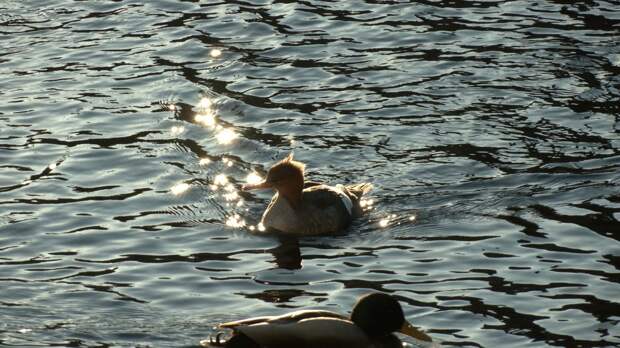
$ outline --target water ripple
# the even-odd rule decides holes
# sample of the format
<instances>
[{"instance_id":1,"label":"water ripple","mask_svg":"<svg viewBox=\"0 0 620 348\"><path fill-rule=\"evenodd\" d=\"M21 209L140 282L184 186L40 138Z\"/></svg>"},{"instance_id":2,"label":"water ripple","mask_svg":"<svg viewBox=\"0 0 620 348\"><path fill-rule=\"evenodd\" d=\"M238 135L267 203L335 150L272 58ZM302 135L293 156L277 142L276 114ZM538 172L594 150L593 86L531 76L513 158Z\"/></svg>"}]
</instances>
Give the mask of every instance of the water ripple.
<instances>
[{"instance_id":1,"label":"water ripple","mask_svg":"<svg viewBox=\"0 0 620 348\"><path fill-rule=\"evenodd\" d=\"M346 312L360 295L372 289L391 293L403 303L406 315L445 346L520 347L525 345L609 347L620 344L618 317L620 183L620 52L617 41L620 19L617 1L422 1L282 2L248 1L192 2L161 1L144 3L80 2L69 6L53 0L35 4L8 0L0 4L2 106L0 112L0 346L193 346L219 322L307 307ZM289 239L263 235L256 226L271 194L240 191L249 174L264 176L270 165L290 153L307 164L307 179L338 184L372 181L374 188L366 200L367 213L338 236Z\"/></svg>"}]
</instances>

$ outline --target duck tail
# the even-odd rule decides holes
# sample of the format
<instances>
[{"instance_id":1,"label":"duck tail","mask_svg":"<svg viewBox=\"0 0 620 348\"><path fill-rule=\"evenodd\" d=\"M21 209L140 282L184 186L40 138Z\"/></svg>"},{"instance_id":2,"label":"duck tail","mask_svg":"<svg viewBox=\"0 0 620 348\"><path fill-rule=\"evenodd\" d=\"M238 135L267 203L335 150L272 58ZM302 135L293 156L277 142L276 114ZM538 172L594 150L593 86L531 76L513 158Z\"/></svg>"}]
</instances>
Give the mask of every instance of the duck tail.
<instances>
[{"instance_id":1,"label":"duck tail","mask_svg":"<svg viewBox=\"0 0 620 348\"><path fill-rule=\"evenodd\" d=\"M370 183L359 183L361 184L346 185L345 187L347 190L351 199L353 199L357 201L359 201L363 195L370 191L373 187L374 186Z\"/></svg>"},{"instance_id":2,"label":"duck tail","mask_svg":"<svg viewBox=\"0 0 620 348\"><path fill-rule=\"evenodd\" d=\"M370 191L372 189L373 185L369 183L359 183L361 184L346 185L344 190L349 198L350 198L353 204L353 217L358 217L363 214L363 210L360 201L363 195Z\"/></svg>"},{"instance_id":3,"label":"duck tail","mask_svg":"<svg viewBox=\"0 0 620 348\"><path fill-rule=\"evenodd\" d=\"M223 340L219 337L224 334L221 332L216 335L214 339L212 336L205 340L200 341L201 347L209 348L216 347L234 348L241 347L260 347L253 339L241 332L234 331L232 336L225 340Z\"/></svg>"}]
</instances>

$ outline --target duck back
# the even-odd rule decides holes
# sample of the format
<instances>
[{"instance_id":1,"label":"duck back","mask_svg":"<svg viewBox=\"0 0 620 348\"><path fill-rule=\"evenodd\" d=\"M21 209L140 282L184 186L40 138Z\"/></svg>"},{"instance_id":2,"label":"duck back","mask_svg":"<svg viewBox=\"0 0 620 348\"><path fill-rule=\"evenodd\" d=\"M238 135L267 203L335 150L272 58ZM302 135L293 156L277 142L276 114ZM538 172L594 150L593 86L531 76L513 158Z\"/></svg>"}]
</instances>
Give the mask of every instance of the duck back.
<instances>
[{"instance_id":1,"label":"duck back","mask_svg":"<svg viewBox=\"0 0 620 348\"><path fill-rule=\"evenodd\" d=\"M275 230L283 234L306 235L315 235L335 233L347 227L358 212L355 207L359 207L358 197L348 191L346 186L333 187L325 185L312 185L303 190L300 205L295 208L284 198L277 194L273 198L263 217L262 222L266 228Z\"/></svg>"},{"instance_id":2,"label":"duck back","mask_svg":"<svg viewBox=\"0 0 620 348\"><path fill-rule=\"evenodd\" d=\"M252 325L235 328L240 332L249 337L261 347L278 348L288 348L292 347L301 348L341 348L346 347L367 348L374 347L373 343L369 337L358 327L350 321L332 318L317 318L303 320L299 322L289 324L271 325Z\"/></svg>"}]
</instances>

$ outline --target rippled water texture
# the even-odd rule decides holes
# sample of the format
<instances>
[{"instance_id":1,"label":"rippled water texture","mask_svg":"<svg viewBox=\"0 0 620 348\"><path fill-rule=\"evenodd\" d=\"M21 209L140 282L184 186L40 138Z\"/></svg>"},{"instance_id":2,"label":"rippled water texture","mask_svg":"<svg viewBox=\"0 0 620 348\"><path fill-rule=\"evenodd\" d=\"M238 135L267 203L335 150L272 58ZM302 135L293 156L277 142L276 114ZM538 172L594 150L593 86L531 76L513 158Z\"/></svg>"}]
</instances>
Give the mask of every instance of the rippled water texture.
<instances>
[{"instance_id":1,"label":"rippled water texture","mask_svg":"<svg viewBox=\"0 0 620 348\"><path fill-rule=\"evenodd\" d=\"M2 1L0 5L0 346L145 347L193 346L221 321L308 307L348 312L358 295L377 289L399 297L408 318L446 346L485 347L607 347L620 345L620 1L273 1ZM306 165L309 179L333 183L373 182L368 214L354 223L343 235L284 241L260 234L256 226L270 193L239 191L248 176L262 176L271 164L291 152Z\"/></svg>"}]
</instances>

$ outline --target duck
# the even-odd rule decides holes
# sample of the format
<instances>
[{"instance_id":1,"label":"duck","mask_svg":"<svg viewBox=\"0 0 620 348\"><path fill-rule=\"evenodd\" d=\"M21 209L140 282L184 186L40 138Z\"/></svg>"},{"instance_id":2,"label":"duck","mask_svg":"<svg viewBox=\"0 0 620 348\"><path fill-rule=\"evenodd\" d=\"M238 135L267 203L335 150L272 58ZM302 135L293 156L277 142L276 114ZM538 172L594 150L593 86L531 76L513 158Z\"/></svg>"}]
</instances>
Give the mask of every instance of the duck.
<instances>
[{"instance_id":1,"label":"duck","mask_svg":"<svg viewBox=\"0 0 620 348\"><path fill-rule=\"evenodd\" d=\"M323 310L302 310L278 316L265 316L224 323L219 325L219 329L232 329L232 335L226 340L221 340L222 332L213 337L199 342L202 347L249 348L354 348L402 348L402 341L392 333L399 332L424 342L432 342L432 338L421 330L415 327L406 320L400 303L391 295L380 292L373 292L361 296L356 303L349 317L334 312Z\"/></svg>"},{"instance_id":2,"label":"duck","mask_svg":"<svg viewBox=\"0 0 620 348\"><path fill-rule=\"evenodd\" d=\"M243 191L262 189L274 189L276 192L262 216L261 222L266 231L274 232L281 235L296 236L321 235L338 233L350 225L352 220L362 215L363 211L360 203L362 196L372 189L372 184L366 183L330 186L325 184L314 182L306 182L304 178L305 165L301 162L294 160L292 152L287 157L273 165L269 170L265 179L261 182L253 184L246 184L241 187Z\"/></svg>"}]
</instances>

